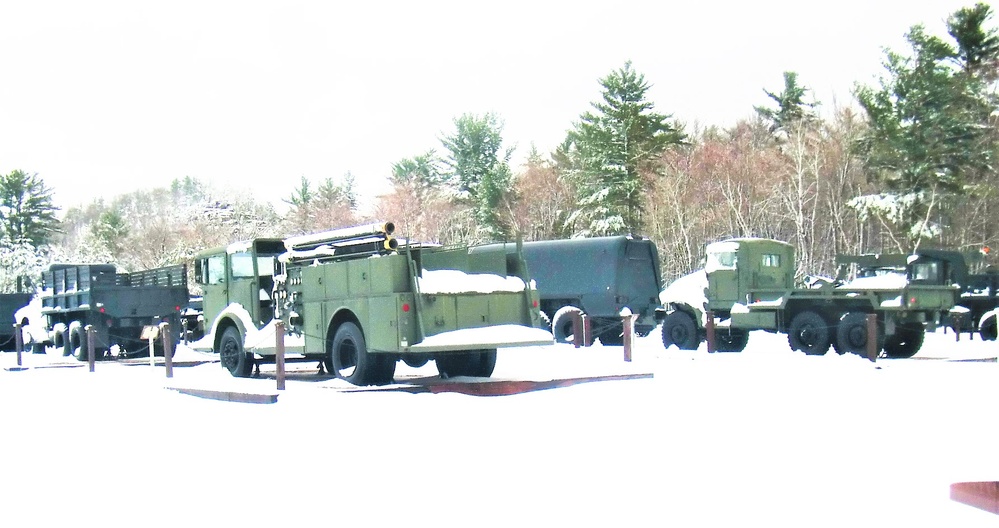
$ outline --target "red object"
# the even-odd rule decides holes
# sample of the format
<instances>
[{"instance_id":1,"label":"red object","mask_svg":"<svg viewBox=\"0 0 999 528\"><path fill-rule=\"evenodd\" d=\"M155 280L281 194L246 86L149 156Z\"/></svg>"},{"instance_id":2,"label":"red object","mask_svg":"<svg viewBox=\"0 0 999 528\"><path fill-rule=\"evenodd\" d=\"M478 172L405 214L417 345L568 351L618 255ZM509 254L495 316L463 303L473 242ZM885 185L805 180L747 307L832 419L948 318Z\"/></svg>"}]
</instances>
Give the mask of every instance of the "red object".
<instances>
[{"instance_id":1,"label":"red object","mask_svg":"<svg viewBox=\"0 0 999 528\"><path fill-rule=\"evenodd\" d=\"M410 308L410 306L408 303L404 303L402 306L402 311L405 312L409 312Z\"/></svg>"},{"instance_id":2,"label":"red object","mask_svg":"<svg viewBox=\"0 0 999 528\"><path fill-rule=\"evenodd\" d=\"M987 481L983 482L964 482L951 484L950 489L950 498L955 501L998 515L999 515L999 482L995 481Z\"/></svg>"}]
</instances>

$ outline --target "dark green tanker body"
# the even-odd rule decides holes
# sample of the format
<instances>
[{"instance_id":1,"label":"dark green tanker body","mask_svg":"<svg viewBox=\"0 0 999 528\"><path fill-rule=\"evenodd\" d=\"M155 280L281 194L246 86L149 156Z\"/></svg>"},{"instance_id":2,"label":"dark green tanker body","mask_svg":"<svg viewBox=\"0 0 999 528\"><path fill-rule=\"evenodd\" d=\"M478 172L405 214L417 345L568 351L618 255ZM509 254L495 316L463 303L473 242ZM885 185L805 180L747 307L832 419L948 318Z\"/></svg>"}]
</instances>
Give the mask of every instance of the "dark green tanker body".
<instances>
[{"instance_id":1,"label":"dark green tanker body","mask_svg":"<svg viewBox=\"0 0 999 528\"><path fill-rule=\"evenodd\" d=\"M556 340L565 341L572 336L571 321L574 313L585 314L591 321L594 336L606 344L622 344L622 313L625 309L636 316L635 331L643 336L651 332L657 324L658 294L662 289L658 252L652 240L630 236L600 237L528 242L523 243L523 255L532 279L536 281L543 313L551 317L552 331ZM481 245L471 249L472 254L511 253L517 251L516 243Z\"/></svg>"}]
</instances>

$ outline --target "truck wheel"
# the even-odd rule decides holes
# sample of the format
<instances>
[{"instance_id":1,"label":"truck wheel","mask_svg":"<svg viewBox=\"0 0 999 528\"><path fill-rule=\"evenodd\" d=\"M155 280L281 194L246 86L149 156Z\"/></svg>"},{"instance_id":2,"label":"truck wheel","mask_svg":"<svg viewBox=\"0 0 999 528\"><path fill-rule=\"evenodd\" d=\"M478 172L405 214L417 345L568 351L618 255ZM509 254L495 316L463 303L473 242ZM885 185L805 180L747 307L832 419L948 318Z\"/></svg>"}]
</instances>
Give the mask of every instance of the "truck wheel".
<instances>
[{"instance_id":1,"label":"truck wheel","mask_svg":"<svg viewBox=\"0 0 999 528\"><path fill-rule=\"evenodd\" d=\"M390 383L394 375L396 361L394 356L379 354L372 354L367 351L366 344L363 334L358 326L351 322L345 322L338 328L330 345L331 362L333 369L331 373L355 385L376 385Z\"/></svg>"},{"instance_id":2,"label":"truck wheel","mask_svg":"<svg viewBox=\"0 0 999 528\"><path fill-rule=\"evenodd\" d=\"M573 321L575 317L583 314L582 310L574 306L564 306L555 313L552 319L552 333L557 343L570 343L573 336Z\"/></svg>"},{"instance_id":3,"label":"truck wheel","mask_svg":"<svg viewBox=\"0 0 999 528\"><path fill-rule=\"evenodd\" d=\"M897 326L895 334L885 338L884 347L885 355L889 358L905 359L913 357L919 350L923 343L925 335L925 331L921 323L905 323Z\"/></svg>"},{"instance_id":4,"label":"truck wheel","mask_svg":"<svg viewBox=\"0 0 999 528\"><path fill-rule=\"evenodd\" d=\"M70 326L65 329L61 334L61 341L62 355L65 357L72 355L73 351L71 340L72 333L71 330L73 324L79 324L75 321L70 323Z\"/></svg>"},{"instance_id":5,"label":"truck wheel","mask_svg":"<svg viewBox=\"0 0 999 528\"><path fill-rule=\"evenodd\" d=\"M997 325L997 319L999 319L995 314L992 314L983 319L980 324L979 333L983 341L995 341L999 332L999 325Z\"/></svg>"},{"instance_id":6,"label":"truck wheel","mask_svg":"<svg viewBox=\"0 0 999 528\"><path fill-rule=\"evenodd\" d=\"M664 346L668 349L670 345L675 345L681 350L696 350L700 344L700 340L696 323L691 315L682 311L674 311L667 315L663 321L662 330L662 338Z\"/></svg>"},{"instance_id":7,"label":"truck wheel","mask_svg":"<svg viewBox=\"0 0 999 528\"><path fill-rule=\"evenodd\" d=\"M552 330L552 326L551 319L547 314L547 313L543 311L539 311L539 317L542 330L543 329L550 331Z\"/></svg>"},{"instance_id":8,"label":"truck wheel","mask_svg":"<svg viewBox=\"0 0 999 528\"><path fill-rule=\"evenodd\" d=\"M791 349L803 351L807 355L822 355L828 351L830 344L830 329L823 317L812 311L803 311L794 316L788 329L788 341Z\"/></svg>"},{"instance_id":9,"label":"truck wheel","mask_svg":"<svg viewBox=\"0 0 999 528\"><path fill-rule=\"evenodd\" d=\"M75 358L80 361L88 361L87 339L85 329L81 327L79 323L75 322L69 327L69 340ZM96 350L95 351L95 357L97 357Z\"/></svg>"},{"instance_id":10,"label":"truck wheel","mask_svg":"<svg viewBox=\"0 0 999 528\"><path fill-rule=\"evenodd\" d=\"M730 329L715 333L717 351L722 352L742 352L747 345L749 336L747 331L736 329Z\"/></svg>"},{"instance_id":11,"label":"truck wheel","mask_svg":"<svg viewBox=\"0 0 999 528\"><path fill-rule=\"evenodd\" d=\"M496 349L458 353L442 354L435 359L441 378L450 378L459 376L482 377L490 377L495 367L496 357Z\"/></svg>"},{"instance_id":12,"label":"truck wheel","mask_svg":"<svg viewBox=\"0 0 999 528\"><path fill-rule=\"evenodd\" d=\"M851 353L863 356L867 355L868 334L866 318L868 314L861 312L848 312L841 319L836 330L835 350L839 354ZM877 348L879 352L884 344L884 335L882 323L878 323Z\"/></svg>"},{"instance_id":13,"label":"truck wheel","mask_svg":"<svg viewBox=\"0 0 999 528\"><path fill-rule=\"evenodd\" d=\"M87 361L87 353L85 347L85 336L79 321L73 321L70 324L66 333L65 342L64 356L72 355L77 359L83 361Z\"/></svg>"},{"instance_id":14,"label":"truck wheel","mask_svg":"<svg viewBox=\"0 0 999 528\"><path fill-rule=\"evenodd\" d=\"M251 377L254 363L253 359L248 353L243 350L243 345L239 330L234 326L229 326L224 332L219 345L219 353L222 366L228 370L233 377Z\"/></svg>"}]
</instances>

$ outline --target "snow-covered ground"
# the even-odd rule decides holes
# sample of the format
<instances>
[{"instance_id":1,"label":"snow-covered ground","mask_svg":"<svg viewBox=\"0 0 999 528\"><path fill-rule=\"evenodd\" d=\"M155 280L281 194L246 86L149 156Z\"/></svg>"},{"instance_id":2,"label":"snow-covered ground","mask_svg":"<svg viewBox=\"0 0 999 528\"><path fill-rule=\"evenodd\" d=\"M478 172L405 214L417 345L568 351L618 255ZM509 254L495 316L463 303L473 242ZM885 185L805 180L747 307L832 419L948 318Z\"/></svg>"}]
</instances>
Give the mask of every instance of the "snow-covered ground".
<instances>
[{"instance_id":1,"label":"snow-covered ground","mask_svg":"<svg viewBox=\"0 0 999 528\"><path fill-rule=\"evenodd\" d=\"M754 333L745 352L731 355L663 350L658 331L638 341L631 364L623 362L621 346L576 349L569 345L500 350L494 378L537 379L652 372L653 378L589 383L510 396L487 397L374 390L356 391L340 380L306 374L315 364L288 365L295 372L275 404L245 404L197 398L164 387L183 386L277 394L270 366L260 379L232 379L216 362L175 368L173 379L167 380L161 367L103 362L91 374L86 367L55 368L66 359L49 355L23 355L25 370L14 371L15 353L0 353L3 432L0 436L0 518L5 526L324 526L338 524L368 526L998 526L999 517L950 500L950 483L999 479L999 344L934 333L914 359L871 362L856 356L809 357L789 350L784 336ZM433 362L416 370L400 363L397 380L436 375ZM181 347L177 362L215 358Z\"/></svg>"}]
</instances>

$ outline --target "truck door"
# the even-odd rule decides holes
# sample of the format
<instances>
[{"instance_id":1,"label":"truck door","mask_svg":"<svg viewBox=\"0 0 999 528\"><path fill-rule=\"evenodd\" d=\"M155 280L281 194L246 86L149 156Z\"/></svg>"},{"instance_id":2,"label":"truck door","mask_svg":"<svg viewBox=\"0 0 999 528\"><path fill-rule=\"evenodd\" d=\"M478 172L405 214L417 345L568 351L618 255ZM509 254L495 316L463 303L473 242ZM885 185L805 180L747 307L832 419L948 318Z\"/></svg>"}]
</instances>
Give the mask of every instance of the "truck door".
<instances>
[{"instance_id":1,"label":"truck door","mask_svg":"<svg viewBox=\"0 0 999 528\"><path fill-rule=\"evenodd\" d=\"M200 260L196 265L196 280L202 285L203 295L203 313L205 318L206 332L210 331L215 318L228 304L228 285L226 279L225 254L218 254Z\"/></svg>"},{"instance_id":2,"label":"truck door","mask_svg":"<svg viewBox=\"0 0 999 528\"><path fill-rule=\"evenodd\" d=\"M230 303L238 303L248 311L255 323L260 324L262 316L259 309L261 293L255 267L255 260L252 252L247 251L233 253L229 254L230 268L230 281L228 289L228 298Z\"/></svg>"},{"instance_id":3,"label":"truck door","mask_svg":"<svg viewBox=\"0 0 999 528\"><path fill-rule=\"evenodd\" d=\"M738 262L738 243L732 242L722 242L709 245L707 249L705 269L708 279L708 299L710 299L710 308L721 309L730 309L735 302L746 303L745 299L741 297Z\"/></svg>"}]
</instances>

